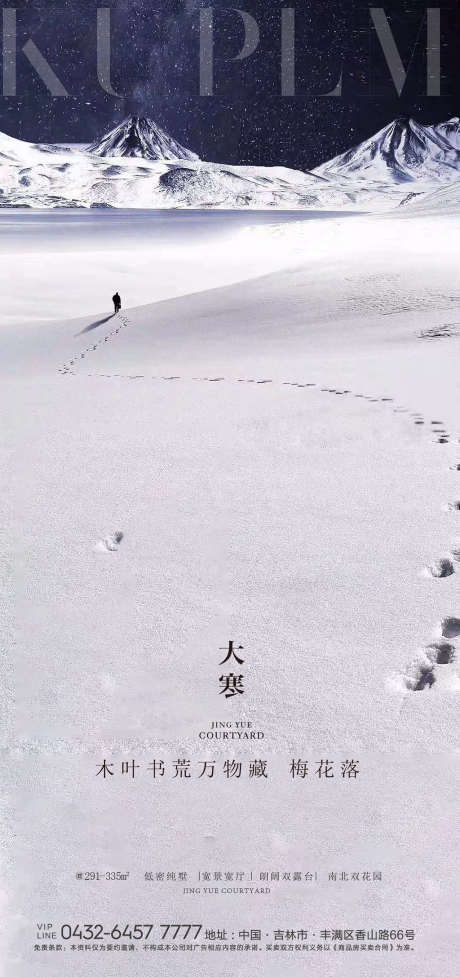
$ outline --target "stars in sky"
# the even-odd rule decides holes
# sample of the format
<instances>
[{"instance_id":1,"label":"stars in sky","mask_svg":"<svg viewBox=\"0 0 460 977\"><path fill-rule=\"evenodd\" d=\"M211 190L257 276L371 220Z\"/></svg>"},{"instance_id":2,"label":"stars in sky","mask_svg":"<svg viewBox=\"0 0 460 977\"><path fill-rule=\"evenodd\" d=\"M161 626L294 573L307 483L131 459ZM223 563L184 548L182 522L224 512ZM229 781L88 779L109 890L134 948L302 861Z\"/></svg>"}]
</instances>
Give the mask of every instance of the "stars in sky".
<instances>
[{"instance_id":1,"label":"stars in sky","mask_svg":"<svg viewBox=\"0 0 460 977\"><path fill-rule=\"evenodd\" d=\"M212 160L310 168L366 138L397 116L409 113L428 123L457 114L455 48L448 11L451 4L443 12L442 56L445 96L431 99L423 95L426 77L423 18L426 7L424 0L410 0L387 10L402 58L411 68L402 97L398 98L378 39L371 34L368 0L199 0L102 0L59 0L59 5L47 5L41 0L16 0L18 13L18 49L31 36L70 93L70 98L52 98L24 55L18 54L18 98L0 98L0 129L32 141L92 141L129 113L148 115L203 157ZM115 99L98 86L96 66L96 11L101 5L110 7L112 18L112 84L124 97ZM212 6L214 14L214 97L199 97L200 8ZM295 9L295 97L280 97L282 7ZM251 58L234 61L244 42L244 21L229 5L252 15L260 30L260 43ZM322 97L338 83L343 71L342 97ZM414 50L415 37L419 36L419 47Z\"/></svg>"}]
</instances>

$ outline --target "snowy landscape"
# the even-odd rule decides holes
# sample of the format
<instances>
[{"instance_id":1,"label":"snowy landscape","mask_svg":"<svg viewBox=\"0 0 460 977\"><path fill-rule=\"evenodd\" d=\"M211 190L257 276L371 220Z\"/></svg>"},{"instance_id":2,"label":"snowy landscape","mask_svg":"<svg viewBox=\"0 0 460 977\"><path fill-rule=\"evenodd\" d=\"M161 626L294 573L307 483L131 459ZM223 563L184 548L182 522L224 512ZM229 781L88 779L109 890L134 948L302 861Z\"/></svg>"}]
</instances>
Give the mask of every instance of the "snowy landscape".
<instances>
[{"instance_id":1,"label":"snowy landscape","mask_svg":"<svg viewBox=\"0 0 460 977\"><path fill-rule=\"evenodd\" d=\"M456 977L451 949L458 895L451 816L458 794L460 655L460 120L430 126L399 119L371 140L311 172L202 162L149 121L131 119L91 146L43 146L1 136L0 274L4 440L4 611L13 651L15 708L6 739L17 763L10 783L19 798L14 831L20 839L7 907L16 935L7 977L65 976L59 958L34 964L30 920L81 916L117 914L197 917L240 930L247 925L409 925L419 932L416 950L389 962L361 953L345 966L339 955L283 958L282 973L363 977ZM172 886L148 887L144 870L165 867L195 871L207 866L330 870L382 869L380 887L315 885L313 893L285 888L256 901L244 898L191 896ZM274 766L269 781L251 784L104 781L94 775L102 760L201 759L254 758L254 749ZM291 758L358 758L362 770L357 782L293 783L283 773ZM246 690L238 702L222 700L216 684L222 647L232 638L244 647ZM201 743L197 733L226 718L249 721L266 735L261 744ZM115 891L75 881L76 872L99 867L129 868L133 879ZM229 960L219 954L190 958L188 976L227 977ZM279 960L261 953L250 958L252 977L280 977ZM146 958L137 953L117 972L145 976ZM183 959L173 953L156 973L184 974ZM113 975L113 962L99 955L93 974ZM81 977L76 959L67 954L65 977ZM248 977L248 960L237 956L232 973ZM114 316L110 296L120 291L122 311Z\"/></svg>"},{"instance_id":2,"label":"snowy landscape","mask_svg":"<svg viewBox=\"0 0 460 977\"><path fill-rule=\"evenodd\" d=\"M0 134L0 207L55 207L182 208L333 209L370 210L391 209L453 181L459 186L460 160L460 122L457 117L439 125L425 126L411 119L399 118L361 145L309 172L280 167L233 166L203 161L149 119L130 117L92 145L47 145L31 144Z\"/></svg>"}]
</instances>

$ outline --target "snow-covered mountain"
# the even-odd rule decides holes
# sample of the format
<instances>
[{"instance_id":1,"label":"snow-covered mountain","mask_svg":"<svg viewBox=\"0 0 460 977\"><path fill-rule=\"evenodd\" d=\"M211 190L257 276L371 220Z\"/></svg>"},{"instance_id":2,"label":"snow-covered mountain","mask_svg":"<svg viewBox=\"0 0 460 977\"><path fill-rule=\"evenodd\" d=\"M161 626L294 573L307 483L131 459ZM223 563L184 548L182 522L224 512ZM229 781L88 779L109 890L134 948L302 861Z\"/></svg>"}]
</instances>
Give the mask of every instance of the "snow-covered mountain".
<instances>
[{"instance_id":1,"label":"snow-covered mountain","mask_svg":"<svg viewBox=\"0 0 460 977\"><path fill-rule=\"evenodd\" d=\"M422 194L411 195L410 198L402 202L401 215L405 214L409 215L418 213L435 214L456 214L460 213L460 178L429 192Z\"/></svg>"},{"instance_id":2,"label":"snow-covered mountain","mask_svg":"<svg viewBox=\"0 0 460 977\"><path fill-rule=\"evenodd\" d=\"M46 147L42 147L37 144L29 143L9 136L0 132L0 167L9 163L17 163L22 164L28 162L32 162L41 158L42 154L46 152Z\"/></svg>"},{"instance_id":3,"label":"snow-covered mountain","mask_svg":"<svg viewBox=\"0 0 460 977\"><path fill-rule=\"evenodd\" d=\"M459 117L455 117L445 122L432 126L425 127L432 131L437 135L447 140L448 143L460 151L460 121Z\"/></svg>"},{"instance_id":4,"label":"snow-covered mountain","mask_svg":"<svg viewBox=\"0 0 460 977\"><path fill-rule=\"evenodd\" d=\"M32 160L30 156L21 161L0 162L0 206L47 208L60 207L102 207L156 209L164 208L281 209L323 209L355 208L357 201L352 189L345 190L313 175L280 167L240 167L185 160L180 162L92 156L85 152L66 154L43 154Z\"/></svg>"},{"instance_id":5,"label":"snow-covered mountain","mask_svg":"<svg viewBox=\"0 0 460 977\"><path fill-rule=\"evenodd\" d=\"M458 117L434 126L424 126L411 119L401 117L364 142L315 169L315 173L333 180L342 179L368 183L372 181L382 184L400 184L419 180L439 182L454 179L460 175L460 122Z\"/></svg>"},{"instance_id":6,"label":"snow-covered mountain","mask_svg":"<svg viewBox=\"0 0 460 977\"><path fill-rule=\"evenodd\" d=\"M308 173L283 167L233 166L202 161L190 150L182 146L151 120L131 116L93 145L33 144L0 134L0 206L46 208L63 207L267 209L384 210L433 191L460 176L460 121L455 119L432 126L423 126L411 120L399 119L359 146Z\"/></svg>"},{"instance_id":7,"label":"snow-covered mountain","mask_svg":"<svg viewBox=\"0 0 460 977\"><path fill-rule=\"evenodd\" d=\"M353 190L342 190L321 176L281 167L234 166L203 162L192 152L178 143L151 120L131 116L93 145L35 145L0 134L0 206L35 207L200 208L239 208L324 209L355 206Z\"/></svg>"},{"instance_id":8,"label":"snow-covered mountain","mask_svg":"<svg viewBox=\"0 0 460 977\"><path fill-rule=\"evenodd\" d=\"M140 158L154 160L198 160L198 156L193 152L180 144L149 118L131 116L108 133L99 141L89 147L89 152L102 157L119 157Z\"/></svg>"}]
</instances>

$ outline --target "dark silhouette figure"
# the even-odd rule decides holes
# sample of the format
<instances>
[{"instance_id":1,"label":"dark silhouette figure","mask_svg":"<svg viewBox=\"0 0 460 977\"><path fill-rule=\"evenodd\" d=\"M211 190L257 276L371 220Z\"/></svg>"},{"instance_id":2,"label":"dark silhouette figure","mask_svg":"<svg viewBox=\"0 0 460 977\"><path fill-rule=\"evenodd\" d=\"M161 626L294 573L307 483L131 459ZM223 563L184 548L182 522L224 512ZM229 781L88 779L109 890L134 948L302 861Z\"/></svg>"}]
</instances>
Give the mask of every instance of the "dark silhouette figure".
<instances>
[{"instance_id":1,"label":"dark silhouette figure","mask_svg":"<svg viewBox=\"0 0 460 977\"><path fill-rule=\"evenodd\" d=\"M121 308L121 300L120 296L118 292L116 292L113 296L112 301L113 299L115 314L119 312Z\"/></svg>"}]
</instances>

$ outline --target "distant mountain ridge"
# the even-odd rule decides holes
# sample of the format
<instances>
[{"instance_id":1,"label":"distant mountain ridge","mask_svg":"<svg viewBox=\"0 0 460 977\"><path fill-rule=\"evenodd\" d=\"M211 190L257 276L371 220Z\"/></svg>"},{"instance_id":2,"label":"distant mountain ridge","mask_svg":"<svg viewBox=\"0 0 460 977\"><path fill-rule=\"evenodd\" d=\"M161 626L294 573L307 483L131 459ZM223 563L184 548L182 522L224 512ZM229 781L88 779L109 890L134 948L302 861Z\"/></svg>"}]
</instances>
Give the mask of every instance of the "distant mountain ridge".
<instances>
[{"instance_id":1,"label":"distant mountain ridge","mask_svg":"<svg viewBox=\"0 0 460 977\"><path fill-rule=\"evenodd\" d=\"M130 116L96 142L88 147L88 151L93 154L104 157L140 158L154 160L184 160L195 161L199 158L196 154L179 143L152 120L146 117Z\"/></svg>"},{"instance_id":2,"label":"distant mountain ridge","mask_svg":"<svg viewBox=\"0 0 460 977\"><path fill-rule=\"evenodd\" d=\"M240 166L201 161L195 153L180 144L151 119L131 115L93 144L33 144L0 133L0 207L29 207L47 209L66 207L217 209L359 210L364 211L387 210L403 204L408 213L425 197L460 181L460 122L458 117L430 126L420 124L411 119L399 118L366 141L310 172L290 169L286 167ZM454 191L435 197L435 206L445 200L450 209L457 206Z\"/></svg>"},{"instance_id":3,"label":"distant mountain ridge","mask_svg":"<svg viewBox=\"0 0 460 977\"><path fill-rule=\"evenodd\" d=\"M365 181L373 180L382 183L405 183L420 179L444 180L460 175L460 119L454 118L438 125L425 126L410 118L400 117L364 142L316 168L314 172L331 180L342 179Z\"/></svg>"}]
</instances>

